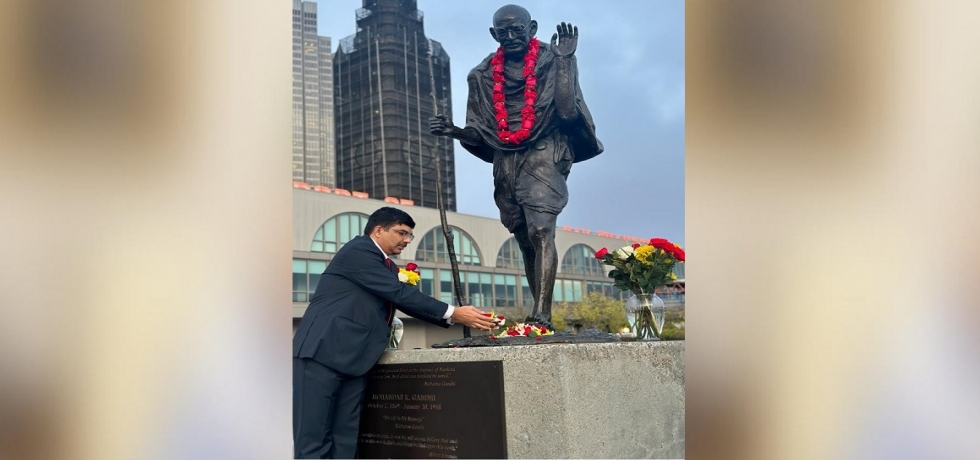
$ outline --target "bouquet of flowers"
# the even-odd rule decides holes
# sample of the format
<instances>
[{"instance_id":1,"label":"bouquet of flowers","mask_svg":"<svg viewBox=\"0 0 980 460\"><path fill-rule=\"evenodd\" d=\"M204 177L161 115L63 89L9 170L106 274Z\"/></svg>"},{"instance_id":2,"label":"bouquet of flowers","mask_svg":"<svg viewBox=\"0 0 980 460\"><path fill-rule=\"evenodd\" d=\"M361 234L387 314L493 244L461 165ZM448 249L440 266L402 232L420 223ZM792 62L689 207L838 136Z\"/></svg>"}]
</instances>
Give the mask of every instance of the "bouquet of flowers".
<instances>
[{"instance_id":1,"label":"bouquet of flowers","mask_svg":"<svg viewBox=\"0 0 980 460\"><path fill-rule=\"evenodd\" d=\"M611 252L602 247L594 256L604 264L614 267L608 276L612 278L616 287L622 291L630 290L637 296L654 293L657 287L663 286L676 279L673 270L676 264L685 262L686 254L680 246L662 238L652 238L647 245L635 244L617 249ZM649 305L639 307L632 329L640 339L659 335L662 325L657 322Z\"/></svg>"}]
</instances>

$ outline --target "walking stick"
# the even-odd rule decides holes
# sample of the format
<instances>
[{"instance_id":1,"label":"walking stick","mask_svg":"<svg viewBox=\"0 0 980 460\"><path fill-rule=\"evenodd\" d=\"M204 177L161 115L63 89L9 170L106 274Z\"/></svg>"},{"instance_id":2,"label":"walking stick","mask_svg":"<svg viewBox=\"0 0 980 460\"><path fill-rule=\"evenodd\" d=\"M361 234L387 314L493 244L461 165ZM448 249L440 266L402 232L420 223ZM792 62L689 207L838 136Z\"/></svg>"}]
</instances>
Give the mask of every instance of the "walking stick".
<instances>
[{"instance_id":1,"label":"walking stick","mask_svg":"<svg viewBox=\"0 0 980 460\"><path fill-rule=\"evenodd\" d=\"M454 244L454 238L447 222L445 207L443 199L443 191L441 173L441 163L440 158L441 154L436 145L433 151L435 159L436 177L436 190L437 204L440 214L441 224L447 247L452 273L454 292L457 306L463 306L463 299L458 265L455 253ZM433 49L430 41L429 45L428 62L430 82L430 93L432 101L434 115L440 113L437 100L435 93L435 86L433 62L432 57ZM470 328L464 324L463 329L463 335L465 339L471 337Z\"/></svg>"}]
</instances>

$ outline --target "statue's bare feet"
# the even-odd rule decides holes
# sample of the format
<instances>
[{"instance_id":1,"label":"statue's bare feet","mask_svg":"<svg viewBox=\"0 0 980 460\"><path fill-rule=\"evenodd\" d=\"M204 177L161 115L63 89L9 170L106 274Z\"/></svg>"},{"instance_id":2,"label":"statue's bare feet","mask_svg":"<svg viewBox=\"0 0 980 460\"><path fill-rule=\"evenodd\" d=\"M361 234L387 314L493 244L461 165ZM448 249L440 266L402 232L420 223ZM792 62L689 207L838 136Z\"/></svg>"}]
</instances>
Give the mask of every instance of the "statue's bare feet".
<instances>
[{"instance_id":1,"label":"statue's bare feet","mask_svg":"<svg viewBox=\"0 0 980 460\"><path fill-rule=\"evenodd\" d=\"M546 320L539 314L532 314L525 319L525 323L530 324L535 324L546 327L549 331L554 331L554 327L550 321Z\"/></svg>"}]
</instances>

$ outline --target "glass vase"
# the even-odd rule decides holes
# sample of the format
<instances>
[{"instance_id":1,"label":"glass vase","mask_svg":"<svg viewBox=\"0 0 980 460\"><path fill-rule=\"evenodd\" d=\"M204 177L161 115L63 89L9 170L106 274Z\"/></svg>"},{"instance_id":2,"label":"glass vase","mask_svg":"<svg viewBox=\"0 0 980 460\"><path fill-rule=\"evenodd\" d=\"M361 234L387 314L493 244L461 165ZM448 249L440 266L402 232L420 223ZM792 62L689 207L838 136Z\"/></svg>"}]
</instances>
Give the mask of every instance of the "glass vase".
<instances>
[{"instance_id":1,"label":"glass vase","mask_svg":"<svg viewBox=\"0 0 980 460\"><path fill-rule=\"evenodd\" d=\"M403 336L404 330L404 325L402 321L397 317L393 317L389 334L389 343L387 349L388 351L392 351L397 349L400 342Z\"/></svg>"},{"instance_id":2,"label":"glass vase","mask_svg":"<svg viewBox=\"0 0 980 460\"><path fill-rule=\"evenodd\" d=\"M627 301L625 305L627 320L637 340L659 340L664 325L665 307L664 301L654 293L637 290Z\"/></svg>"}]
</instances>

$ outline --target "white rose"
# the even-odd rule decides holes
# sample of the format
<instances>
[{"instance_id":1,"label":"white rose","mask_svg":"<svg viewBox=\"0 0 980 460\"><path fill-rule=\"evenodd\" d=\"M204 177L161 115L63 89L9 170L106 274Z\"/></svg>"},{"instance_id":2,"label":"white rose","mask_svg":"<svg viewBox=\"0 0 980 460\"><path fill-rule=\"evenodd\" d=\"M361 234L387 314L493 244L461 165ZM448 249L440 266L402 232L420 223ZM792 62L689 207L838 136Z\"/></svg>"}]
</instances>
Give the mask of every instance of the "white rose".
<instances>
[{"instance_id":1,"label":"white rose","mask_svg":"<svg viewBox=\"0 0 980 460\"><path fill-rule=\"evenodd\" d=\"M621 260L625 260L635 252L632 246L625 246L613 252L614 257Z\"/></svg>"},{"instance_id":2,"label":"white rose","mask_svg":"<svg viewBox=\"0 0 980 460\"><path fill-rule=\"evenodd\" d=\"M408 281L408 277L405 273L401 272L400 271L397 275L400 282L405 283L409 282Z\"/></svg>"}]
</instances>

